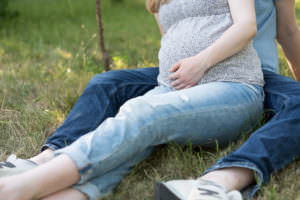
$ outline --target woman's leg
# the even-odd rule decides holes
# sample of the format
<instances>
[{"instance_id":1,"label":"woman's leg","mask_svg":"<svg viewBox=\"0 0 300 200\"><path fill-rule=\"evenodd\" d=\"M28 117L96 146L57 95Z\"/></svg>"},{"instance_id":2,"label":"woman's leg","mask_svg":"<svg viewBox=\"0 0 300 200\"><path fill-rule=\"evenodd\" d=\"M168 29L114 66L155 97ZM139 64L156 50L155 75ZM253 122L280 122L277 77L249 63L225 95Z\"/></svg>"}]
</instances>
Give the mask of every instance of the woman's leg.
<instances>
[{"instance_id":1,"label":"woman's leg","mask_svg":"<svg viewBox=\"0 0 300 200\"><path fill-rule=\"evenodd\" d=\"M124 177L129 173L132 167L136 165L139 161L143 160L151 154L154 148L153 146L147 150L136 156L128 161L124 163L100 177L96 177L83 184L77 184L70 188L65 189L56 193L52 194L41 200L52 200L71 199L66 197L72 196L71 200L80 200L84 198L91 200L97 200L101 197L105 196L113 191Z\"/></svg>"},{"instance_id":2,"label":"woman's leg","mask_svg":"<svg viewBox=\"0 0 300 200\"><path fill-rule=\"evenodd\" d=\"M49 195L40 199L41 200L90 200L86 195L79 191L75 189L71 188L67 188L55 193Z\"/></svg>"},{"instance_id":3,"label":"woman's leg","mask_svg":"<svg viewBox=\"0 0 300 200\"><path fill-rule=\"evenodd\" d=\"M40 198L61 190L62 189L67 188L71 185L77 182L80 178L79 173L77 167L71 158L66 155L62 155L54 159L53 159L45 164L37 166L36 168L14 176L5 177L0 180L0 200L30 200L34 198Z\"/></svg>"},{"instance_id":4,"label":"woman's leg","mask_svg":"<svg viewBox=\"0 0 300 200\"><path fill-rule=\"evenodd\" d=\"M131 159L147 149L159 144L175 141L181 143L190 141L196 144L214 144L217 139L221 145L239 137L242 132L246 132L252 129L260 117L262 106L262 94L260 90L245 84L223 82L207 84L179 91L169 92L166 94L143 96L129 101L122 106L118 115L114 118L110 118L103 123L94 131L84 136L70 146L56 152L57 155L62 154L67 154L75 163L81 176L80 185L96 177L100 177L104 175L121 164ZM56 161L59 157L46 164L44 165L48 165ZM62 178L56 175L57 182ZM57 168L62 164L57 163Z\"/></svg>"},{"instance_id":5,"label":"woman's leg","mask_svg":"<svg viewBox=\"0 0 300 200\"><path fill-rule=\"evenodd\" d=\"M60 154L64 153L70 156L74 160L81 172L82 176L81 183L94 177L101 176L145 150L149 147L173 141L184 143L191 140L194 144L215 145L216 139L221 146L238 138L242 132L247 132L252 129L260 117L262 106L262 98L261 91L250 88L246 84L217 82L198 86L189 89L171 92L164 94L139 97L128 101L121 108L116 117L108 119L95 130L81 138L72 145L56 152L56 154Z\"/></svg>"},{"instance_id":6,"label":"woman's leg","mask_svg":"<svg viewBox=\"0 0 300 200\"><path fill-rule=\"evenodd\" d=\"M99 74L93 77L90 81L83 93L77 101L70 113L64 122L53 134L42 148L43 152L30 159L39 164L43 163L51 159L53 155L53 150L59 149L64 147L68 144L71 144L81 136L97 128L106 118L115 116L122 104L132 98L142 95L157 85L157 81L156 80L158 72L158 68L142 68L138 69L111 71Z\"/></svg>"}]
</instances>

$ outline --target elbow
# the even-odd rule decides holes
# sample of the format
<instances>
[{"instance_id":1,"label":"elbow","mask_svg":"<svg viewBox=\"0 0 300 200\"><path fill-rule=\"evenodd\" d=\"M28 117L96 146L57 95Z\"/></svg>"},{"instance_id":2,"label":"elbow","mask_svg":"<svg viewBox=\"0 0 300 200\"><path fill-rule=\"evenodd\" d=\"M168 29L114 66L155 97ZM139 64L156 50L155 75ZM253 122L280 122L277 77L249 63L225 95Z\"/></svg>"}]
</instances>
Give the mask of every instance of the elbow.
<instances>
[{"instance_id":1,"label":"elbow","mask_svg":"<svg viewBox=\"0 0 300 200\"><path fill-rule=\"evenodd\" d=\"M249 21L251 22L245 21L247 22L241 22L237 24L235 25L237 25L239 29L243 31L243 34L246 40L249 41L253 39L257 34L258 32L256 22Z\"/></svg>"},{"instance_id":2,"label":"elbow","mask_svg":"<svg viewBox=\"0 0 300 200\"><path fill-rule=\"evenodd\" d=\"M256 23L252 28L252 32L251 39L255 37L256 37L256 36L258 32Z\"/></svg>"},{"instance_id":3,"label":"elbow","mask_svg":"<svg viewBox=\"0 0 300 200\"><path fill-rule=\"evenodd\" d=\"M244 25L246 26L245 29L245 31L246 29L248 34L247 35L249 38L249 40L253 39L257 34L258 32L256 23L248 23Z\"/></svg>"}]
</instances>

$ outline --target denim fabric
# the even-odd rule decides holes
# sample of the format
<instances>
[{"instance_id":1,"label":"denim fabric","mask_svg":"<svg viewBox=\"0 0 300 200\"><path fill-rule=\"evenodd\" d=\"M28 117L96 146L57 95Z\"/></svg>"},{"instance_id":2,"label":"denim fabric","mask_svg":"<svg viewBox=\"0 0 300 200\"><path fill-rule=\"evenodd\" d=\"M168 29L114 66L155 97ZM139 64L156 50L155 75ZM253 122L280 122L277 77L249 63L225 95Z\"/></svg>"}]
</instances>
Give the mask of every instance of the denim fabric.
<instances>
[{"instance_id":1,"label":"denim fabric","mask_svg":"<svg viewBox=\"0 0 300 200\"><path fill-rule=\"evenodd\" d=\"M283 168L298 156L300 155L300 84L294 80L269 71L264 71L265 85L264 90L266 95L265 102L265 107L268 111L268 114L271 119L263 126L252 134L248 140L239 148L234 152L218 161L214 166L207 170L204 174L217 169L235 166L248 168L256 171L259 180L257 184L253 187L249 197L252 197L257 191L263 182L268 182L270 178L270 174Z\"/></svg>"},{"instance_id":2,"label":"denim fabric","mask_svg":"<svg viewBox=\"0 0 300 200\"><path fill-rule=\"evenodd\" d=\"M191 142L192 144L209 145L215 145L216 140L221 146L225 145L234 140L238 139L241 134L249 132L257 125L260 119L262 111L264 94L261 87L242 83L226 82L212 82L187 89L175 91L171 88L163 86L158 86L143 96L131 99L122 105L116 116L106 119L99 127L76 140L73 144L62 149L55 151L55 156L62 154L66 154L70 156L77 166L81 175L80 185L87 183L91 185L90 179L102 179L100 185L93 185L99 188L97 195L102 195L107 188L112 188L111 184L107 185L110 180L103 180L103 176L109 178L113 172L116 184L121 181L124 174L128 169L149 155L155 146L173 141L180 144ZM102 196L97 196L93 193L94 189L86 190L81 191L93 191L88 194L91 200Z\"/></svg>"},{"instance_id":3,"label":"denim fabric","mask_svg":"<svg viewBox=\"0 0 300 200\"><path fill-rule=\"evenodd\" d=\"M158 68L141 68L141 69L110 71L96 75L91 79L83 93L77 101L70 113L62 125L55 131L51 137L49 137L42 149L49 148L54 150L62 148L78 139L81 136L97 128L101 122L103 122L106 118L115 116L121 105L129 99L142 95L157 85Z\"/></svg>"},{"instance_id":4,"label":"denim fabric","mask_svg":"<svg viewBox=\"0 0 300 200\"><path fill-rule=\"evenodd\" d=\"M235 166L247 167L256 171L259 178L259 182L252 192L254 194L262 182L268 182L271 173L280 170L300 154L300 134L296 133L300 131L300 84L291 79L268 71L264 71L266 85L265 86L265 106L271 110L274 117L260 129L253 133L247 142L239 149L229 156L220 161L214 166L210 170L224 167ZM87 132L96 128L103 120L109 116L114 116L117 112L122 103L129 99L140 95L157 85L156 80L158 72L158 68L147 68L122 71L112 71L97 75L93 78L86 89L81 96L68 117L69 120L65 122L60 129L56 131L52 137L50 137L45 146L55 149L61 148L65 146L65 141L71 143ZM117 177L109 173L105 176L111 176L105 181L113 188L117 181L111 177ZM95 104L100 107L86 106L90 102L89 98L94 98ZM90 180L91 185L98 185L97 182L102 183L100 179ZM82 185L77 187L81 187L87 190L93 190L89 187ZM82 113L80 118L76 117L76 110ZM83 127L77 125L87 118ZM108 188L103 190L104 194L112 189ZM112 88L118 90L112 93ZM128 172L123 167L125 175ZM97 186L94 191L98 191ZM110 103L111 100L114 104Z\"/></svg>"}]
</instances>

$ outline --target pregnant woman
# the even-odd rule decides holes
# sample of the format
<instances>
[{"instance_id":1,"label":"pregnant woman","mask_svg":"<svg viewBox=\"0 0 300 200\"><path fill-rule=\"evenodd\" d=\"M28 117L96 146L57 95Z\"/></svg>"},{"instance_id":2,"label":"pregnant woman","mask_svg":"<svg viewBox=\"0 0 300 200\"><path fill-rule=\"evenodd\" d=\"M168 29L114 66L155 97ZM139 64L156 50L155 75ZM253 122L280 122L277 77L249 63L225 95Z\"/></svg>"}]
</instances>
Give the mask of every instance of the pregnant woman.
<instances>
[{"instance_id":1,"label":"pregnant woman","mask_svg":"<svg viewBox=\"0 0 300 200\"><path fill-rule=\"evenodd\" d=\"M134 165L151 154L155 146L169 142L188 143L203 145L215 145L216 141L221 145L225 145L231 141L237 139L241 134L251 131L259 122L262 110L263 94L263 76L259 59L252 45L251 39L256 35L256 20L253 0L171 0L167 1L153 0L147 0L147 6L151 13L158 13L157 18L163 33L159 55L159 71L158 81L159 85L144 95L127 101L120 109L116 116L107 119L94 130L86 134L70 145L54 152L54 158L49 161L23 173L6 177L0 178L0 200L29 200L33 198L48 200L71 199L75 200L88 199L95 200L100 198L112 191ZM198 74L197 79L191 79L190 74Z\"/></svg>"}]
</instances>

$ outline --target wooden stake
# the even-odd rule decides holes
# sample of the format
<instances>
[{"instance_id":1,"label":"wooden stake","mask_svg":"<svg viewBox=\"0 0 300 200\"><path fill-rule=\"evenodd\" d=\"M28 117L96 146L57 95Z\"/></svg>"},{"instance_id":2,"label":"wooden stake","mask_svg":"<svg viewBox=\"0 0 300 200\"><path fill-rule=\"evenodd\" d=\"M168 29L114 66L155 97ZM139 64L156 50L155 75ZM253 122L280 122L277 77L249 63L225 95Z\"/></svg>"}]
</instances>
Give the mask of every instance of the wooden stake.
<instances>
[{"instance_id":1,"label":"wooden stake","mask_svg":"<svg viewBox=\"0 0 300 200\"><path fill-rule=\"evenodd\" d=\"M96 10L98 22L99 36L100 41L99 42L102 53L104 63L105 71L109 71L110 69L111 59L109 55L106 50L104 42L103 29L102 19L101 14L101 0L96 0L96 4L97 6Z\"/></svg>"}]
</instances>

